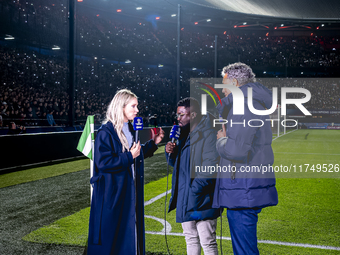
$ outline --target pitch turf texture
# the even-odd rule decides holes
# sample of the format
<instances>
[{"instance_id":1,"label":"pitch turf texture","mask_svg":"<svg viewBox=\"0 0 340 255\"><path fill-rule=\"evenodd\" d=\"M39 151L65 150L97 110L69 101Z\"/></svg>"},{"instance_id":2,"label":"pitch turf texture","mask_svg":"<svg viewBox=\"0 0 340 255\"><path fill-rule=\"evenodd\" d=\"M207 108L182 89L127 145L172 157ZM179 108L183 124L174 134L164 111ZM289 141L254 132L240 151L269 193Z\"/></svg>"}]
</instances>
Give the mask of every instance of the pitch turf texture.
<instances>
[{"instance_id":1,"label":"pitch turf texture","mask_svg":"<svg viewBox=\"0 0 340 255\"><path fill-rule=\"evenodd\" d=\"M275 139L273 143L275 158L275 166L303 165L303 171L278 173L277 186L279 197L279 205L263 209L259 216L258 230L259 248L261 254L340 254L340 173L333 167L333 173L324 173L322 167L325 163L328 170L331 164L340 164L340 132L336 130L297 130ZM89 211L89 160L85 159L25 170L0 176L1 209L0 214L1 223L0 230L0 254L82 254L87 235ZM165 226L149 216L164 219L164 196L154 202L145 206L146 224L146 249L148 254L167 254L164 236L161 232ZM166 164L163 152L164 148L160 148L157 154L145 162L145 202L166 191ZM175 222L175 211L167 215L167 220L171 226L171 232L167 235L168 243L171 254L186 254L185 242L180 224ZM222 218L223 254L233 254L225 211ZM305 164L314 165L314 171L310 170L306 171ZM217 231L219 237L221 227L219 218ZM168 182L171 189L171 175ZM321 164L320 173L318 164Z\"/></svg>"}]
</instances>

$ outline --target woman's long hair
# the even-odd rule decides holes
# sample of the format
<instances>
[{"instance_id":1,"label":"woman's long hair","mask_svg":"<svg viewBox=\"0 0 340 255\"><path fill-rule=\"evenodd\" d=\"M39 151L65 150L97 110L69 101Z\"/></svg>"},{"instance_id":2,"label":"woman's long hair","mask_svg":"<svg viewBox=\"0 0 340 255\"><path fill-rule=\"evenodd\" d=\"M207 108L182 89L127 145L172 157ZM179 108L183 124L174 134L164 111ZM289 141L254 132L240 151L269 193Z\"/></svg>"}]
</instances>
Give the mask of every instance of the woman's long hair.
<instances>
[{"instance_id":1,"label":"woman's long hair","mask_svg":"<svg viewBox=\"0 0 340 255\"><path fill-rule=\"evenodd\" d=\"M125 89L122 89L117 92L108 107L106 115L106 118L103 123L107 123L109 121L112 123L115 129L122 144L122 151L129 150L129 145L127 139L122 130L124 123L124 109L127 104L134 98L138 99L137 98L137 97L134 93L129 90Z\"/></svg>"}]
</instances>

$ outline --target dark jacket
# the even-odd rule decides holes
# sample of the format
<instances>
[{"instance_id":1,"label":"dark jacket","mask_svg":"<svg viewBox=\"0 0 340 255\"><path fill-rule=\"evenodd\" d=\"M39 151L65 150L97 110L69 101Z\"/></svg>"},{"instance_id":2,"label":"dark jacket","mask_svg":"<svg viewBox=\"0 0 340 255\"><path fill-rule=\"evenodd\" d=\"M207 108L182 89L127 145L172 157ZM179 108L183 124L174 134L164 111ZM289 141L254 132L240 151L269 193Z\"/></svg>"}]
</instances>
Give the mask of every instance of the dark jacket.
<instances>
[{"instance_id":1,"label":"dark jacket","mask_svg":"<svg viewBox=\"0 0 340 255\"><path fill-rule=\"evenodd\" d=\"M234 208L250 208L272 206L278 204L278 198L277 191L275 187L275 176L274 172L262 174L262 172L244 172L246 166L255 168L252 169L259 169L255 167L272 166L274 161L274 157L271 145L272 139L271 125L268 115L263 116L255 115L248 109L247 101L248 87L252 87L253 91L253 105L255 109L262 110L271 108L272 102L272 92L259 83L250 83L239 87L244 95L245 106L244 109L244 115L233 115L233 98L232 94L222 99L222 105L218 105L217 109L223 118L228 120L227 127L227 137L218 139L217 144L217 150L220 156L220 166L235 167L236 172L228 171L218 173L215 190L213 207L219 208L224 207L231 209ZM256 126L261 126L262 123L258 120L263 120L263 127L252 127L249 125ZM248 121L257 119L257 121L248 122ZM231 120L234 124L231 127Z\"/></svg>"},{"instance_id":2,"label":"dark jacket","mask_svg":"<svg viewBox=\"0 0 340 255\"><path fill-rule=\"evenodd\" d=\"M122 254L136 254L135 243L136 243L135 232L135 216L139 223L136 228L140 238L142 255L145 253L144 218L144 166L143 159L152 156L157 147L153 140L148 141L142 148L140 154L136 159L137 169L136 173L137 191L137 205L135 208L135 187L131 169L131 166L134 162L131 152L126 151L122 153L122 145L114 128L110 121L106 124L102 125L97 134L94 151L94 174L90 181L93 186L93 191L90 215L89 228L88 249L87 254L91 255ZM129 126L134 138L134 132L130 124ZM137 215L134 209L137 208Z\"/></svg>"},{"instance_id":3,"label":"dark jacket","mask_svg":"<svg viewBox=\"0 0 340 255\"><path fill-rule=\"evenodd\" d=\"M180 223L195 220L216 219L220 214L219 209L212 209L213 194L215 185L215 173L211 174L206 172L199 171L195 172L196 167L201 167L216 166L219 159L216 149L216 131L212 126L213 115L202 116L201 121L190 135L181 134L176 151L170 155L169 165L174 166L172 180L172 194L169 206L169 212L176 208L176 222ZM168 160L167 152L166 156Z\"/></svg>"},{"instance_id":4,"label":"dark jacket","mask_svg":"<svg viewBox=\"0 0 340 255\"><path fill-rule=\"evenodd\" d=\"M7 133L7 135L11 135L24 134L26 133L26 129L23 129L17 128L15 129L9 129Z\"/></svg>"}]
</instances>

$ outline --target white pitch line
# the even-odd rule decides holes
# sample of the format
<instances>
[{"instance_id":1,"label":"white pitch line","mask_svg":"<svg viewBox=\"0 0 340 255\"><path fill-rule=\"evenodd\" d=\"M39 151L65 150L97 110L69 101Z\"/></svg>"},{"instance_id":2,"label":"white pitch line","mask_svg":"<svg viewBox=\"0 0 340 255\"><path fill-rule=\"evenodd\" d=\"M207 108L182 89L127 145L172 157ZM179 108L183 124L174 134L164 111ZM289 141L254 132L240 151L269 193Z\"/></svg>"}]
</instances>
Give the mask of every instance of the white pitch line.
<instances>
[{"instance_id":1,"label":"white pitch line","mask_svg":"<svg viewBox=\"0 0 340 255\"><path fill-rule=\"evenodd\" d=\"M146 234L159 235L164 235L164 232L149 231L145 231ZM184 238L184 234L182 233L169 233L167 230L167 237L168 235L175 236L183 236Z\"/></svg>"},{"instance_id":2,"label":"white pitch line","mask_svg":"<svg viewBox=\"0 0 340 255\"><path fill-rule=\"evenodd\" d=\"M276 139L281 137L285 135L295 131L299 129L295 129L291 131L280 136L275 137L277 138L272 139L272 141L276 140Z\"/></svg>"},{"instance_id":3,"label":"white pitch line","mask_svg":"<svg viewBox=\"0 0 340 255\"><path fill-rule=\"evenodd\" d=\"M161 219L153 216L145 215L145 218L149 218L155 220L159 222L163 225L163 229L159 232L162 232L164 235L165 231L165 224L166 226L167 233L170 232L171 232L172 228L170 223L167 220L164 225L164 219Z\"/></svg>"},{"instance_id":4,"label":"white pitch line","mask_svg":"<svg viewBox=\"0 0 340 255\"><path fill-rule=\"evenodd\" d=\"M158 200L166 195L166 193L171 194L171 189L167 191L149 200L144 203L144 206L150 205L151 204Z\"/></svg>"},{"instance_id":5,"label":"white pitch line","mask_svg":"<svg viewBox=\"0 0 340 255\"><path fill-rule=\"evenodd\" d=\"M330 156L328 155L335 156L340 156L340 154L334 154L318 153L303 153L287 152L274 152L275 155L275 153L288 154L297 154L301 155L299 154L304 155L304 154L311 155L323 155Z\"/></svg>"},{"instance_id":6,"label":"white pitch line","mask_svg":"<svg viewBox=\"0 0 340 255\"><path fill-rule=\"evenodd\" d=\"M340 252L340 247L327 246L321 245L315 245L300 243L296 243L282 242L266 240L258 240L258 243L262 243L278 245L287 246L301 247L306 248L314 248L318 249L333 250L339 250Z\"/></svg>"},{"instance_id":7,"label":"white pitch line","mask_svg":"<svg viewBox=\"0 0 340 255\"><path fill-rule=\"evenodd\" d=\"M269 244L287 246L295 247L310 248L320 249L331 250L339 250L340 252L340 247L326 246L320 245L316 245L300 243L295 243L283 242L267 240L258 240L258 243L262 243ZM152 231L145 231L146 234L159 235L164 235L165 231L164 219L161 219L153 216L145 215L146 218L150 218L155 220L161 223L164 227L160 232ZM166 193L171 193L171 189L145 202L144 205L149 205L158 200L166 195ZM170 223L166 221L166 225L167 231L166 230L167 235L176 236L181 236L185 237L183 233L171 233L172 228ZM230 242L231 238L229 237L222 237L222 240L229 240ZM221 239L221 237L217 235L216 239ZM294 130L290 132L297 131L295 130Z\"/></svg>"},{"instance_id":8,"label":"white pitch line","mask_svg":"<svg viewBox=\"0 0 340 255\"><path fill-rule=\"evenodd\" d=\"M258 240L258 243L272 244L275 245L290 246L294 247L311 248L319 249L332 250L340 250L340 247L327 246L319 245L315 245L300 243L296 243L282 242L266 240ZM159 235L164 235L164 232L145 231L146 234ZM184 234L182 233L168 233L168 231L167 230L167 235L176 236L183 236L184 238ZM229 237L222 237L222 240L227 240L231 241L231 238ZM220 236L216 236L216 239L221 239L221 237Z\"/></svg>"}]
</instances>

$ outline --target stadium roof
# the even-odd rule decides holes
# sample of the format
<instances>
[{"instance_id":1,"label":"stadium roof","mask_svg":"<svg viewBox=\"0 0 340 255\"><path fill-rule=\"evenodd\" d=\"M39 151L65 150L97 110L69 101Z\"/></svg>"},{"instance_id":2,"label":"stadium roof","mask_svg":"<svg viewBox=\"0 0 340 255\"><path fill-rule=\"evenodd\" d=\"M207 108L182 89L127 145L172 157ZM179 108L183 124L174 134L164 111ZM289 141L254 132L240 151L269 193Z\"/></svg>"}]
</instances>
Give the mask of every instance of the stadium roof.
<instances>
[{"instance_id":1,"label":"stadium roof","mask_svg":"<svg viewBox=\"0 0 340 255\"><path fill-rule=\"evenodd\" d=\"M238 13L268 17L288 19L315 20L315 21L326 20L336 20L340 21L340 0L328 0L324 1L316 0L236 0L184 0L184 1L198 6L215 9Z\"/></svg>"},{"instance_id":2,"label":"stadium roof","mask_svg":"<svg viewBox=\"0 0 340 255\"><path fill-rule=\"evenodd\" d=\"M239 28L260 30L273 29L283 30L306 29L318 29L326 31L340 29L340 0L326 0L322 1L318 0L128 0L85 0L82 4L93 9L101 10L106 12L117 13L117 9L121 10L118 15L129 17L140 18L147 20L151 17L158 17L158 21L169 23L177 23L176 16L179 4L181 7L181 21L182 25L197 25L207 27L218 27L227 29L234 28Z\"/></svg>"},{"instance_id":3,"label":"stadium roof","mask_svg":"<svg viewBox=\"0 0 340 255\"><path fill-rule=\"evenodd\" d=\"M178 4L181 4L184 8L193 12L210 14L217 10L224 11L224 15L226 11L233 16L232 14L256 16L266 18L292 19L299 20L330 21L340 21L340 0L326 0L322 1L318 0L128 0L85 0L84 4L88 3L98 7L101 5L106 7L111 6L120 6L123 8L131 8L141 6L144 10L153 11L157 11L163 14L175 11ZM223 14L223 13L218 12L218 14Z\"/></svg>"}]
</instances>

